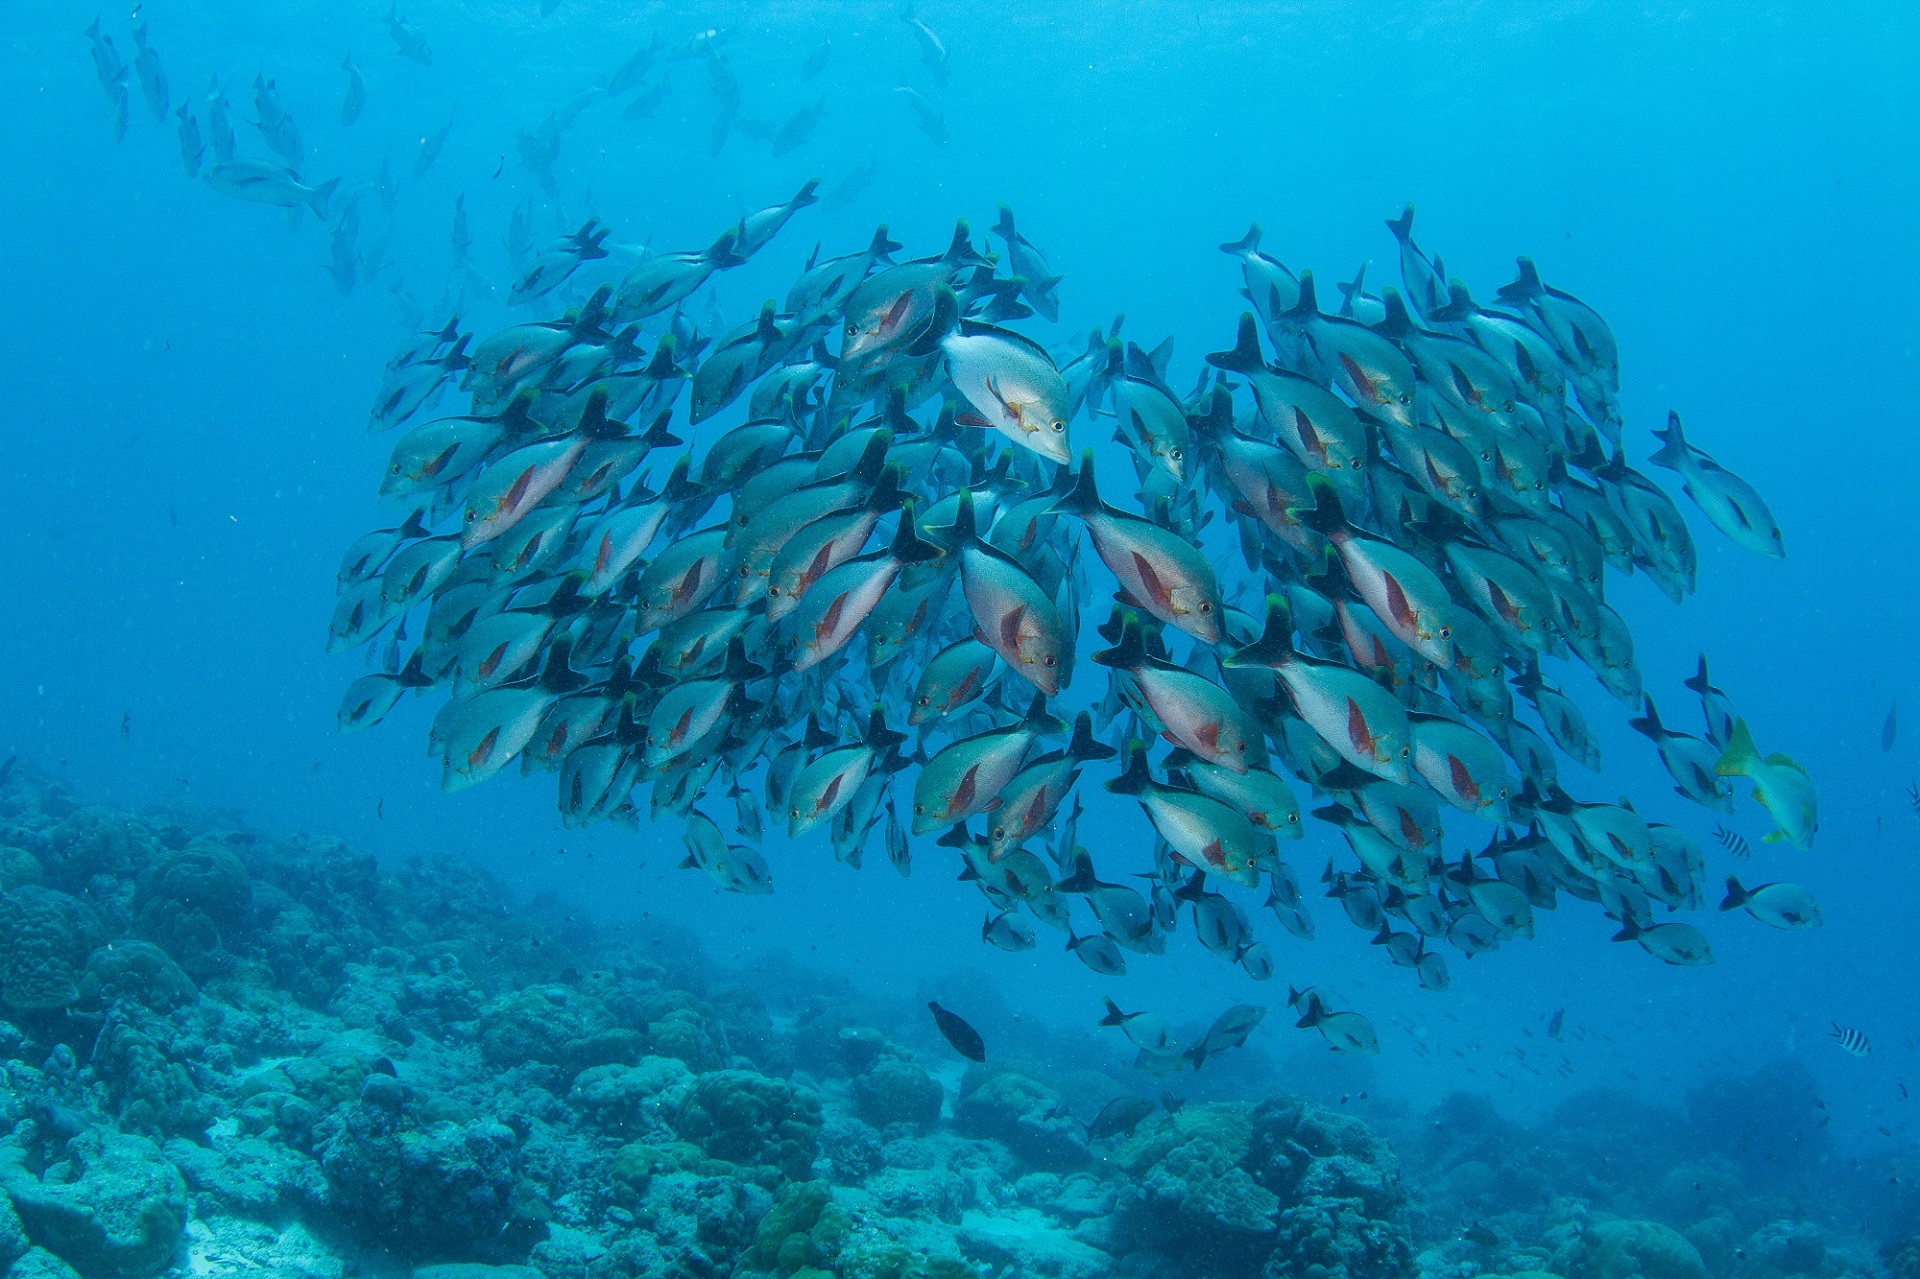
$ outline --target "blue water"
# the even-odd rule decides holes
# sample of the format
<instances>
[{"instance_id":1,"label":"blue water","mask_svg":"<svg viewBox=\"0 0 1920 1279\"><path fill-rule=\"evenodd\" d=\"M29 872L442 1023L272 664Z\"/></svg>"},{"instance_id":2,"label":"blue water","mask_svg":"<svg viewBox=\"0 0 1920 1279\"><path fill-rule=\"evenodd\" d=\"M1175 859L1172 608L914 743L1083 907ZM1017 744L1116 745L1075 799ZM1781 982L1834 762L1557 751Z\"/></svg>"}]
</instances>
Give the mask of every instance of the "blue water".
<instances>
[{"instance_id":1,"label":"blue water","mask_svg":"<svg viewBox=\"0 0 1920 1279\"><path fill-rule=\"evenodd\" d=\"M1920 684L1913 678L1916 325L1916 17L1906 5L1528 4L922 6L952 52L944 149L918 130L895 84L935 91L907 29L886 4L634 6L590 1L407 5L435 52L431 68L399 57L374 5L158 3L142 7L177 99L225 79L246 155L266 153L246 119L256 70L272 75L307 139L307 175L366 183L388 155L402 187L392 220L366 197L362 244L388 233L387 271L343 298L325 272L328 232L312 217L230 200L183 175L172 126L154 122L134 85L128 134L118 142L81 33L94 9L63 2L13 8L0 28L5 385L6 615L0 627L0 746L92 801L231 812L270 835L336 835L390 867L448 852L499 876L515 901L554 893L559 914L608 925L670 920L721 964L772 977L790 959L873 997L938 996L994 1037L1037 1025L1104 1052L1100 997L1160 1011L1191 1032L1233 1002L1270 1003L1273 1013L1222 1082L1180 1081L1195 1097L1368 1091L1419 1113L1460 1089L1529 1120L1594 1087L1673 1106L1703 1082L1790 1062L1825 1100L1838 1157L1912 1157L1909 1085L1920 1086L1911 932L1920 908L1920 816L1903 792L1920 774ZM1370 286L1399 283L1387 218L1414 201L1419 241L1486 299L1523 254L1606 316L1620 342L1628 455L1677 495L1676 478L1644 463L1668 408L1685 415L1689 437L1763 492L1786 534L1787 559L1766 561L1727 542L1681 499L1700 549L1699 593L1676 609L1641 575L1609 583L1665 719L1699 731L1684 679L1702 650L1763 745L1804 762L1818 784L1823 825L1812 853L1759 842L1769 823L1741 786L1736 828L1755 845L1752 863L1731 863L1709 836L1719 817L1682 801L1621 709L1575 666L1560 673L1601 737L1605 773L1561 772L1582 799L1618 799L1691 831L1708 855L1710 908L1723 874L1806 884L1826 914L1820 932L1778 933L1741 914L1697 914L1719 960L1707 969L1662 966L1579 901L1539 917L1539 937L1452 965L1450 992L1418 990L1310 882L1345 846L1327 826L1285 851L1307 883L1320 937L1305 945L1256 913L1280 976L1261 989L1181 935L1122 979L1096 978L1044 931L1038 950L1008 955L979 944L980 901L928 839L904 881L875 849L859 873L833 862L823 841L766 841L778 891L744 898L680 869L679 825L562 830L546 775L443 795L423 738L437 700L411 700L373 732L336 734L339 691L364 669L362 653L322 654L340 549L395 514L374 493L392 438L363 430L383 359L406 332L395 290L441 321L454 197L465 195L476 271L505 292L509 213L531 196L539 242L597 213L621 243L688 249L816 176L827 190L872 159L876 176L845 209L808 208L749 267L722 275L690 308L704 329L741 323L785 288L813 248L850 253L883 221L912 254L938 252L959 215L981 236L1004 201L1062 276L1060 322L1018 326L1059 349L1123 311L1129 338L1176 337L1171 384L1185 391L1243 310L1236 265L1214 248L1259 220L1267 252L1319 276L1323 305L1363 261ZM554 199L517 160L515 139L657 34L675 48L706 27L722 31L748 116L777 122L823 93L828 111L810 142L779 159L739 132L710 156L713 99L698 61L666 62L672 92L648 120L596 101L564 136ZM1286 983L1332 985L1380 1027L1379 1058L1334 1058L1279 1005ZM1088 785L1082 836L1107 873L1147 868L1150 836L1136 810ZM366 76L367 108L351 129L337 123L348 49ZM463 318L480 331L557 311L551 299L523 311L475 301ZM410 176L418 141L452 118L446 147L424 178ZM1848 1056L1827 1036L1832 1022L1871 1036L1871 1056ZM829 35L831 66L804 84L797 65ZM1896 698L1906 727L1883 753L1880 726ZM103 21L128 59L125 13Z\"/></svg>"}]
</instances>

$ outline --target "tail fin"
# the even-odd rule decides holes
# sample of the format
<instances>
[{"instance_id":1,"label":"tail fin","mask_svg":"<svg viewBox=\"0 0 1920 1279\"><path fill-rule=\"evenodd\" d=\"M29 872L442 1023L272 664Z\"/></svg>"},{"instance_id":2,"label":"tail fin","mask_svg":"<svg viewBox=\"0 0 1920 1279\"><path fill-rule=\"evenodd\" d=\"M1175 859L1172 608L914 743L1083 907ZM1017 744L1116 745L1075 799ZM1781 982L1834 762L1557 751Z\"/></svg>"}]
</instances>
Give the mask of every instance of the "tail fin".
<instances>
[{"instance_id":1,"label":"tail fin","mask_svg":"<svg viewBox=\"0 0 1920 1279\"><path fill-rule=\"evenodd\" d=\"M1248 232L1239 241L1222 243L1218 247L1224 253L1239 257L1247 257L1257 254L1262 236L1262 229L1259 223L1255 222L1250 225Z\"/></svg>"},{"instance_id":2,"label":"tail fin","mask_svg":"<svg viewBox=\"0 0 1920 1279\"><path fill-rule=\"evenodd\" d=\"M905 734L890 729L886 726L883 708L876 705L871 711L868 725L864 738L865 743L877 753L883 753L905 742L907 738Z\"/></svg>"},{"instance_id":3,"label":"tail fin","mask_svg":"<svg viewBox=\"0 0 1920 1279\"><path fill-rule=\"evenodd\" d=\"M883 427L876 430L869 438L848 478L853 482L870 488L879 482L887 461L887 453L893 441L893 433L888 429Z\"/></svg>"},{"instance_id":4,"label":"tail fin","mask_svg":"<svg viewBox=\"0 0 1920 1279\"><path fill-rule=\"evenodd\" d=\"M1342 295L1342 315L1352 317L1355 301L1364 295L1364 277L1369 263L1363 262L1351 282L1337 283L1337 287Z\"/></svg>"},{"instance_id":5,"label":"tail fin","mask_svg":"<svg viewBox=\"0 0 1920 1279\"><path fill-rule=\"evenodd\" d=\"M992 231L1001 237L1010 247L1017 243L1018 237L1011 208L1002 203L998 208L998 220Z\"/></svg>"},{"instance_id":6,"label":"tail fin","mask_svg":"<svg viewBox=\"0 0 1920 1279\"><path fill-rule=\"evenodd\" d=\"M1657 743L1663 738L1664 732L1651 697L1649 695L1644 698L1645 713L1643 717L1636 718L1629 720L1629 727Z\"/></svg>"},{"instance_id":7,"label":"tail fin","mask_svg":"<svg viewBox=\"0 0 1920 1279\"><path fill-rule=\"evenodd\" d=\"M1075 718L1072 737L1067 748L1068 758L1079 763L1092 762L1113 758L1117 752L1111 747L1093 738L1090 712L1082 711Z\"/></svg>"},{"instance_id":8,"label":"tail fin","mask_svg":"<svg viewBox=\"0 0 1920 1279\"><path fill-rule=\"evenodd\" d=\"M1216 383L1205 412L1189 416L1189 427L1204 439L1217 440L1227 435L1233 428L1233 400L1231 391Z\"/></svg>"},{"instance_id":9,"label":"tail fin","mask_svg":"<svg viewBox=\"0 0 1920 1279\"><path fill-rule=\"evenodd\" d=\"M1462 321L1476 313L1476 307L1466 286L1456 279L1449 283L1449 302L1433 310L1428 314L1431 321L1444 323Z\"/></svg>"},{"instance_id":10,"label":"tail fin","mask_svg":"<svg viewBox=\"0 0 1920 1279\"><path fill-rule=\"evenodd\" d=\"M1704 697L1709 693L1715 691L1710 682L1706 657L1702 652L1698 657L1698 665L1696 675L1684 681L1684 687Z\"/></svg>"},{"instance_id":11,"label":"tail fin","mask_svg":"<svg viewBox=\"0 0 1920 1279\"><path fill-rule=\"evenodd\" d=\"M869 255L878 258L887 257L896 252L900 251L903 246L889 237L887 225L883 223L878 226L869 247Z\"/></svg>"},{"instance_id":12,"label":"tail fin","mask_svg":"<svg viewBox=\"0 0 1920 1279\"><path fill-rule=\"evenodd\" d=\"M788 202L789 211L807 207L817 202L818 198L816 194L819 184L819 178L810 178Z\"/></svg>"},{"instance_id":13,"label":"tail fin","mask_svg":"<svg viewBox=\"0 0 1920 1279\"><path fill-rule=\"evenodd\" d=\"M951 534L951 544L956 547L968 547L978 540L977 525L972 492L970 488L963 487L959 494L956 515Z\"/></svg>"},{"instance_id":14,"label":"tail fin","mask_svg":"<svg viewBox=\"0 0 1920 1279\"><path fill-rule=\"evenodd\" d=\"M1067 731L1067 725L1048 711L1046 695L1042 692L1036 691L1028 710L1021 722L1021 727L1037 735L1052 735Z\"/></svg>"},{"instance_id":15,"label":"tail fin","mask_svg":"<svg viewBox=\"0 0 1920 1279\"><path fill-rule=\"evenodd\" d=\"M1643 931L1633 919L1629 918L1622 921L1622 928L1612 936L1611 940L1617 942L1637 940Z\"/></svg>"},{"instance_id":16,"label":"tail fin","mask_svg":"<svg viewBox=\"0 0 1920 1279\"><path fill-rule=\"evenodd\" d=\"M1389 337L1402 337L1412 333L1415 328L1399 291L1389 286L1383 290L1383 302L1386 314L1378 330Z\"/></svg>"},{"instance_id":17,"label":"tail fin","mask_svg":"<svg viewBox=\"0 0 1920 1279\"><path fill-rule=\"evenodd\" d=\"M1744 718L1736 718L1728 744L1715 769L1716 773L1723 776L1746 775L1752 766L1760 762L1758 751L1750 730Z\"/></svg>"},{"instance_id":18,"label":"tail fin","mask_svg":"<svg viewBox=\"0 0 1920 1279\"><path fill-rule=\"evenodd\" d=\"M1501 299L1510 302L1525 302L1541 296L1544 290L1534 264L1530 258L1523 256L1516 258L1517 275L1514 282L1499 289L1498 294Z\"/></svg>"},{"instance_id":19,"label":"tail fin","mask_svg":"<svg viewBox=\"0 0 1920 1279\"><path fill-rule=\"evenodd\" d=\"M1208 364L1228 371L1246 374L1265 369L1266 363L1259 343L1256 317L1250 312L1243 312L1239 321L1234 349L1211 353L1205 357Z\"/></svg>"},{"instance_id":20,"label":"tail fin","mask_svg":"<svg viewBox=\"0 0 1920 1279\"><path fill-rule=\"evenodd\" d=\"M1404 245L1409 241L1414 219L1414 205L1407 202L1399 219L1388 219L1385 224L1395 237L1396 241Z\"/></svg>"},{"instance_id":21,"label":"tail fin","mask_svg":"<svg viewBox=\"0 0 1920 1279\"><path fill-rule=\"evenodd\" d=\"M421 688L430 687L435 683L434 679L424 673L425 647L416 648L395 678L403 688Z\"/></svg>"},{"instance_id":22,"label":"tail fin","mask_svg":"<svg viewBox=\"0 0 1920 1279\"><path fill-rule=\"evenodd\" d=\"M1072 514L1083 518L1100 512L1104 504L1098 493L1095 475L1095 454L1092 448L1083 451L1081 464L1072 487L1049 508L1048 514Z\"/></svg>"},{"instance_id":23,"label":"tail fin","mask_svg":"<svg viewBox=\"0 0 1920 1279\"><path fill-rule=\"evenodd\" d=\"M763 677L766 673L764 669L751 663L746 656L744 640L736 635L729 643L726 653L724 677L735 683L743 683Z\"/></svg>"},{"instance_id":24,"label":"tail fin","mask_svg":"<svg viewBox=\"0 0 1920 1279\"><path fill-rule=\"evenodd\" d=\"M1690 457L1690 450L1684 436L1679 415L1670 409L1667 429L1655 429L1653 433L1663 446L1648 459L1651 463L1677 471Z\"/></svg>"},{"instance_id":25,"label":"tail fin","mask_svg":"<svg viewBox=\"0 0 1920 1279\"><path fill-rule=\"evenodd\" d=\"M1129 670L1145 665L1148 659L1141 626L1137 617L1129 612L1122 623L1118 640L1113 648L1097 651L1091 656L1094 663L1122 670Z\"/></svg>"},{"instance_id":26,"label":"tail fin","mask_svg":"<svg viewBox=\"0 0 1920 1279\"><path fill-rule=\"evenodd\" d=\"M1221 662L1224 668L1255 666L1277 667L1293 660L1295 656L1292 642L1294 627L1290 604L1283 595L1272 594L1267 597L1267 618L1262 636L1253 643L1231 653Z\"/></svg>"},{"instance_id":27,"label":"tail fin","mask_svg":"<svg viewBox=\"0 0 1920 1279\"><path fill-rule=\"evenodd\" d=\"M910 502L903 507L897 531L889 549L889 556L903 564L922 562L937 558L944 553L940 548L920 537L917 530L912 503Z\"/></svg>"},{"instance_id":28,"label":"tail fin","mask_svg":"<svg viewBox=\"0 0 1920 1279\"><path fill-rule=\"evenodd\" d=\"M1122 795L1139 795L1144 793L1152 783L1148 769L1144 744L1136 738L1127 743L1125 754L1125 767L1120 775L1107 781L1104 785L1109 792Z\"/></svg>"},{"instance_id":29,"label":"tail fin","mask_svg":"<svg viewBox=\"0 0 1920 1279\"><path fill-rule=\"evenodd\" d=\"M1718 909L1723 912L1730 911L1744 906L1751 896L1740 884L1736 877L1728 876L1726 880L1726 894Z\"/></svg>"},{"instance_id":30,"label":"tail fin","mask_svg":"<svg viewBox=\"0 0 1920 1279\"><path fill-rule=\"evenodd\" d=\"M1071 873L1056 883L1054 887L1056 892L1061 892L1082 894L1091 892L1100 885L1090 856L1083 850L1074 850L1071 865Z\"/></svg>"},{"instance_id":31,"label":"tail fin","mask_svg":"<svg viewBox=\"0 0 1920 1279\"><path fill-rule=\"evenodd\" d=\"M1317 301L1312 269L1302 269L1299 278L1299 295L1297 303L1281 317L1296 324L1309 322L1319 317L1320 312Z\"/></svg>"},{"instance_id":32,"label":"tail fin","mask_svg":"<svg viewBox=\"0 0 1920 1279\"><path fill-rule=\"evenodd\" d=\"M316 217L324 221L328 215L328 208L332 195L339 185L340 179L334 178L311 188L306 198Z\"/></svg>"},{"instance_id":33,"label":"tail fin","mask_svg":"<svg viewBox=\"0 0 1920 1279\"><path fill-rule=\"evenodd\" d=\"M676 341L675 336L670 332L662 336L645 371L648 377L661 380L685 375L685 371L676 365L673 358Z\"/></svg>"},{"instance_id":34,"label":"tail fin","mask_svg":"<svg viewBox=\"0 0 1920 1279\"><path fill-rule=\"evenodd\" d=\"M736 254L734 250L739 238L739 228L735 226L724 230L704 252L704 256L716 269L723 270L744 264L746 259Z\"/></svg>"},{"instance_id":35,"label":"tail fin","mask_svg":"<svg viewBox=\"0 0 1920 1279\"><path fill-rule=\"evenodd\" d=\"M669 409L661 412L647 430L641 437L641 441L649 450L674 447L685 442L671 433L668 428L673 412Z\"/></svg>"},{"instance_id":36,"label":"tail fin","mask_svg":"<svg viewBox=\"0 0 1920 1279\"><path fill-rule=\"evenodd\" d=\"M1119 1026L1125 1023L1127 1017L1109 997L1104 1002L1106 1012L1098 1024L1103 1027Z\"/></svg>"},{"instance_id":37,"label":"tail fin","mask_svg":"<svg viewBox=\"0 0 1920 1279\"><path fill-rule=\"evenodd\" d=\"M1346 525L1343 506L1337 491L1330 480L1317 471L1308 474L1308 490L1315 500L1311 508L1289 508L1289 514L1297 517L1302 525L1324 535L1333 533Z\"/></svg>"}]
</instances>

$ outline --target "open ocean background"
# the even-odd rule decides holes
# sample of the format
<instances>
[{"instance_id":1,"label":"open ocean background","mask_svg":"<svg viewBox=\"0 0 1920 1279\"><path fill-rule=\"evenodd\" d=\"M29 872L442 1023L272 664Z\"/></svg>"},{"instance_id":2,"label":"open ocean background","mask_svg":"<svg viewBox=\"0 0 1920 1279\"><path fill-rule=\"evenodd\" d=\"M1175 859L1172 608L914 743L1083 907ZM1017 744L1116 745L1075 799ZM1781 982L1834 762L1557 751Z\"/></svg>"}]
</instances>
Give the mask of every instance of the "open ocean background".
<instances>
[{"instance_id":1,"label":"open ocean background","mask_svg":"<svg viewBox=\"0 0 1920 1279\"><path fill-rule=\"evenodd\" d=\"M309 176L368 182L387 154L402 183L383 277L341 297L328 277L326 229L185 180L174 136L135 96L128 135L118 143L81 34L95 8L56 1L11 7L0 25L0 254L6 605L0 619L0 744L90 799L232 811L265 832L336 834L388 864L448 851L585 920L670 920L725 966L785 955L862 993L960 992L982 1027L1020 1018L1093 1037L1103 994L1194 1024L1243 999L1275 1004L1284 984L1331 983L1381 1027L1378 1059L1339 1059L1274 1015L1257 1036L1277 1086L1327 1094L1363 1088L1419 1109L1463 1088L1525 1118L1597 1086L1672 1105L1705 1080L1789 1060L1812 1077L1847 1156L1911 1149L1920 1048L1913 927L1920 916L1920 815L1903 792L1920 775L1919 576L1912 493L1920 470L1920 251L1912 216L1920 201L1920 13L1904 4L1296 3L924 4L952 52L945 149L933 145L892 90L919 62L895 8L878 4L654 4L412 1L405 14L433 43L431 68L397 57L374 3L147 3L176 99L224 76L241 118L263 67L307 135ZM1061 321L1020 326L1060 349L1124 311L1129 338L1176 337L1171 383L1184 390L1242 311L1237 265L1214 247L1259 220L1267 253L1317 274L1324 306L1363 261L1375 289L1400 274L1384 219L1415 203L1418 240L1486 299L1523 255L1605 315L1621 342L1627 449L1641 469L1670 407L1697 443L1764 493L1786 533L1783 563L1741 552L1682 503L1700 544L1700 593L1676 609L1642 576L1613 581L1649 689L1669 724L1699 732L1696 700L1680 686L1701 650L1764 746L1802 760L1818 783L1823 821L1815 852L1759 843L1769 824L1741 784L1737 819L1755 860L1732 864L1709 837L1716 817L1675 797L1653 751L1584 672L1563 679L1600 734L1607 771L1573 786L1687 828L1708 852L1712 900L1723 874L1807 884L1825 909L1822 931L1777 933L1740 914L1700 916L1719 961L1701 969L1661 966L1583 903L1540 917L1538 939L1453 963L1450 992L1421 991L1308 885L1321 936L1301 944L1260 914L1280 980L1260 990L1182 935L1114 981L1086 972L1044 929L1040 949L1008 955L979 944L980 900L926 843L911 879L769 835L774 895L739 897L681 870L679 826L562 830L545 775L444 795L422 746L432 703L409 700L379 730L340 737L334 711L364 654L322 654L341 548L396 512L373 492L393 437L366 435L366 408L403 326L392 285L439 323L454 197L465 195L477 272L505 291L509 212L531 194L542 241L598 213L619 242L685 249L817 176L826 190L871 161L874 179L846 208L803 210L765 253L697 298L692 310L736 325L785 288L814 245L850 253L883 221L911 253L937 253L960 215L982 235L1004 201L1063 276ZM649 120L596 102L564 137L555 202L515 160L515 138L658 34L673 46L720 28L750 115L776 121L823 94L828 111L810 143L778 159L739 135L709 155L713 100L697 62L667 63L672 92ZM1146 827L1135 806L1085 785L1081 841L1116 871L1146 867ZM1345 846L1317 822L1287 856L1307 879ZM366 75L367 109L350 130L337 124L348 48ZM410 176L418 140L453 119L445 150L424 178ZM470 324L545 317L487 301L469 305ZM1840 1052L1831 1022L1872 1036L1870 1058ZM798 64L828 34L833 63L805 84ZM1903 725L1889 753L1879 735L1895 699ZM125 13L105 15L125 57Z\"/></svg>"}]
</instances>

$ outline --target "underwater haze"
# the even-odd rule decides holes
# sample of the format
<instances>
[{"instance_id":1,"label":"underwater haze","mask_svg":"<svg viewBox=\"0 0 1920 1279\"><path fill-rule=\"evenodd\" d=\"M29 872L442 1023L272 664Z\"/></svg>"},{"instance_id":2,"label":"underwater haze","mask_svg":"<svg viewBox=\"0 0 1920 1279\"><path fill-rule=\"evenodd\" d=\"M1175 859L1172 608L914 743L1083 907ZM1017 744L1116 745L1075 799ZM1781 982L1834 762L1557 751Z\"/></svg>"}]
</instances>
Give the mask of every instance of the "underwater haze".
<instances>
[{"instance_id":1,"label":"underwater haze","mask_svg":"<svg viewBox=\"0 0 1920 1279\"><path fill-rule=\"evenodd\" d=\"M1920 1277L1919 1030L1910 935L1920 902L1920 682L1913 677L1916 321L1920 15L1892 4L1046 4L152 3L106 12L61 2L17 7L1 30L10 549L0 697L0 1266L8 1279L213 1276L625 1279L660 1276L1738 1279Z\"/></svg>"}]
</instances>

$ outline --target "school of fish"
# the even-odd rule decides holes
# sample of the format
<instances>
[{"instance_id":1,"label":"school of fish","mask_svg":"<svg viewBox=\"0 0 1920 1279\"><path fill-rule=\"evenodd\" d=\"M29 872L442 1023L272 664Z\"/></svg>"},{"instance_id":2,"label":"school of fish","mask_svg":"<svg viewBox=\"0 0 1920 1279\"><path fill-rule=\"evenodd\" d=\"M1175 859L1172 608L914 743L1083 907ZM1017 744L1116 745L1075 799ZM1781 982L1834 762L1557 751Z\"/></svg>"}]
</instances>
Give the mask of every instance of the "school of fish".
<instances>
[{"instance_id":1,"label":"school of fish","mask_svg":"<svg viewBox=\"0 0 1920 1279\"><path fill-rule=\"evenodd\" d=\"M1690 833L1563 785L1563 765L1598 774L1601 751L1569 684L1589 678L1626 707L1682 797L1724 816L1744 778L1779 842L1810 849L1818 823L1813 780L1790 756L1763 753L1702 659L1692 679L1704 732L1674 728L1644 689L1628 624L1607 602L1609 577L1643 573L1676 604L1694 592L1698 554L1682 509L1627 453L1617 341L1602 315L1519 259L1515 279L1482 302L1413 239L1413 207L1390 221L1401 285L1368 293L1363 270L1327 312L1314 278L1263 251L1259 225L1221 248L1239 272L1245 310L1222 305L1215 349L1175 385L1172 337L1148 349L1113 323L1058 351L1011 326L1060 315L1059 276L1004 206L986 240L963 219L942 251L913 257L886 230L808 263L749 320L703 333L686 307L718 274L744 268L820 195L812 183L680 252L618 246L597 217L542 246L518 212L509 237L517 278L497 298L547 315L478 334L453 317L393 352L372 405L371 429L398 432L379 490L402 513L343 556L328 649L367 648L377 667L346 690L339 727L370 728L411 692L444 694L427 737L449 792L517 771L552 775L566 824L683 822L686 862L734 893L772 892L766 832L824 841L852 868L874 847L904 876L925 840L984 897L983 943L1020 952L1051 928L1082 964L1107 977L1165 949L1185 918L1200 946L1262 982L1281 964L1253 927L1250 891L1295 939L1315 934L1302 874L1286 856L1316 820L1345 842L1318 878L1348 919L1425 989L1447 989L1448 961L1527 937L1563 894L1597 905L1613 935L1672 965L1712 963L1707 936L1672 915L1706 906L1706 861ZM392 207L389 172L335 207L336 181L305 183L302 137L264 72L255 80L255 127L279 160L240 158L222 87L174 111L183 165L222 193L334 220L332 273L344 294L377 263L355 247L365 189ZM719 108L713 152L735 127L782 152L805 143L825 98L777 126L737 118L740 88L710 31L675 53L656 41L520 141L520 160L549 189L561 131L590 101L639 89L625 115L652 110L654 64L670 56L704 65ZM1673 413L1651 454L1716 531L1763 557L1784 555L1782 532L1757 491L1690 441ZM1105 1017L1159 1074L1243 1044L1266 1010L1237 1004L1187 1047L1164 1016L1107 1005ZM1133 863L1101 840L1101 866L1077 837L1088 770L1145 815ZM1377 1052L1375 1027L1322 985L1288 990L1296 1021L1342 1052ZM1788 931L1822 923L1806 888L1728 878L1721 907ZM126 130L129 70L98 23L88 30L97 75ZM142 21L133 72L157 121L173 103ZM934 84L946 84L946 46L910 13L906 21ZM396 10L386 19L399 56L430 66L431 46ZM945 144L938 95L900 88L924 132ZM971 1027L935 1005L941 1030L964 1056L984 1051ZM1442 848L1447 811L1479 820L1469 847ZM433 165L453 121L420 136L414 175ZM342 127L359 117L366 89L350 56ZM457 275L471 240L461 199L453 228ZM1720 825L1715 839L1743 858L1747 841ZM807 58L803 80L828 64L829 41ZM464 412L433 415L446 394L465 396Z\"/></svg>"}]
</instances>

